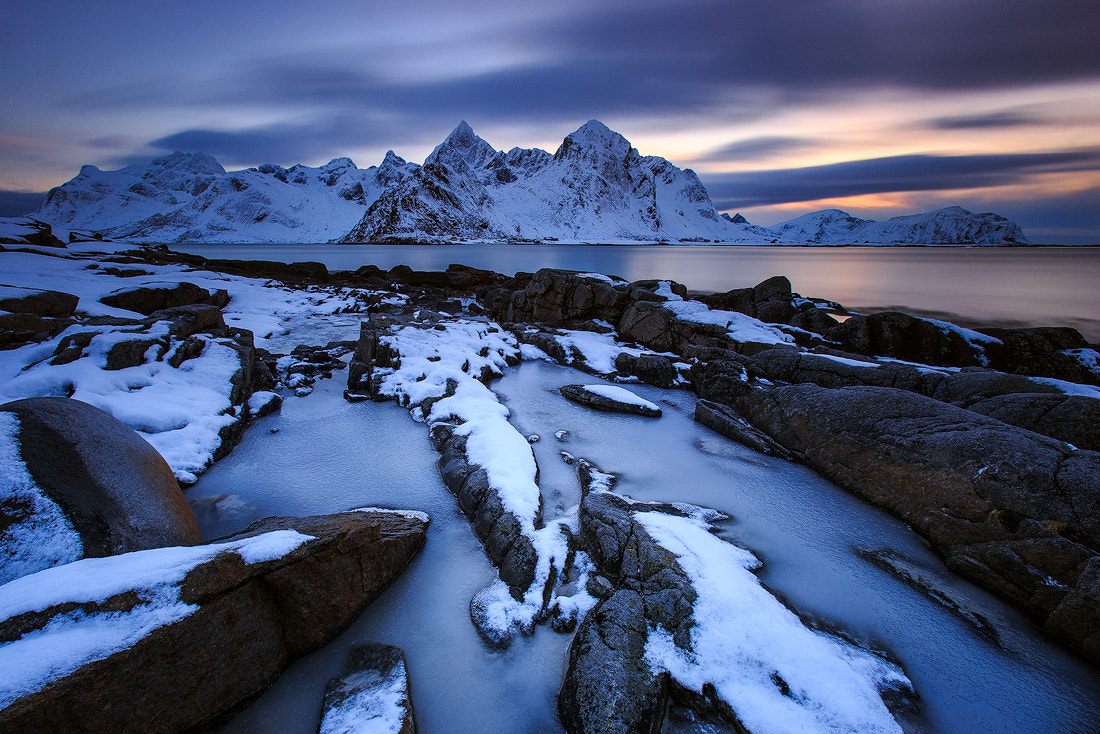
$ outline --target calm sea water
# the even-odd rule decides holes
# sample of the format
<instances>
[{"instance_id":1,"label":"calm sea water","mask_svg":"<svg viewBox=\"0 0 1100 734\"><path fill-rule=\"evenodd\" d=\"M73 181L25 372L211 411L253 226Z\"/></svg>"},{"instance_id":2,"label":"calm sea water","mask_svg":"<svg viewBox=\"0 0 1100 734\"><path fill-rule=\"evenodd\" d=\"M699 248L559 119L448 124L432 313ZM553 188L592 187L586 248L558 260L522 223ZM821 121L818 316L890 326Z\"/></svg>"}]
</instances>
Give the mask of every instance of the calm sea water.
<instances>
[{"instance_id":1,"label":"calm sea water","mask_svg":"<svg viewBox=\"0 0 1100 734\"><path fill-rule=\"evenodd\" d=\"M1071 326L1080 330L1090 342L1100 342L1100 247L972 248L936 247L801 247L641 245L357 245L319 244L311 245L174 245L175 249L208 257L323 262L332 270L352 270L369 263L386 269L402 263L418 270L439 270L454 262L510 274L549 267L598 272L633 280L653 278L675 279L695 291L712 292L754 285L772 275L786 275L801 295L831 299L857 311L897 309L919 314L946 318L966 326Z\"/></svg>"}]
</instances>

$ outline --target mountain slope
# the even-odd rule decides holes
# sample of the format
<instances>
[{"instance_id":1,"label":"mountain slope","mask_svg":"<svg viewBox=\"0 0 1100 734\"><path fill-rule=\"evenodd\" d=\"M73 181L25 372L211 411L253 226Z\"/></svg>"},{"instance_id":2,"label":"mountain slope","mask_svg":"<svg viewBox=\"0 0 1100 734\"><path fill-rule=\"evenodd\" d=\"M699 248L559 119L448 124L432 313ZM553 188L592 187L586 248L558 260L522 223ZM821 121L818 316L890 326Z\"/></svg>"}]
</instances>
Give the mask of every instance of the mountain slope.
<instances>
[{"instance_id":1,"label":"mountain slope","mask_svg":"<svg viewBox=\"0 0 1100 734\"><path fill-rule=\"evenodd\" d=\"M318 168L297 166L287 169L271 164L228 174L210 155L177 153L145 165L132 165L118 171L103 171L86 165L75 179L51 191L36 216L59 229L95 230L114 239L144 242L326 242L343 236L386 188L397 184L417 167L389 152L381 165L361 171L349 158L338 158Z\"/></svg>"},{"instance_id":2,"label":"mountain slope","mask_svg":"<svg viewBox=\"0 0 1100 734\"><path fill-rule=\"evenodd\" d=\"M837 209L830 209L812 213L781 223L770 228L782 243L803 244L956 244L1000 245L1026 244L1027 240L1019 226L994 213L973 214L957 205L929 212L895 217L883 222L859 219Z\"/></svg>"},{"instance_id":3,"label":"mountain slope","mask_svg":"<svg viewBox=\"0 0 1100 734\"><path fill-rule=\"evenodd\" d=\"M679 169L661 157L643 157L621 136L593 119L566 138L553 157L541 150L514 149L506 153L496 151L462 122L426 160L424 166L401 185L384 193L344 241L369 241L397 237L481 240L550 239L597 242L618 241L698 240L730 241L744 235L740 227L720 218L694 172Z\"/></svg>"},{"instance_id":4,"label":"mountain slope","mask_svg":"<svg viewBox=\"0 0 1100 734\"><path fill-rule=\"evenodd\" d=\"M44 204L34 215L63 239L70 230L90 231L118 240L165 243L196 242L306 243L399 240L434 241L697 242L760 244L1026 244L1020 227L994 214L974 214L956 207L874 223L834 209L808 214L770 228L752 225L742 216L719 215L696 174L657 156L643 156L622 136L593 119L566 137L554 154L537 149L496 150L463 121L417 166L389 151L380 165L359 170L349 158L337 158L318 168L297 165L286 169L273 164L228 173L211 155L180 152L111 172L85 165L74 179L50 191Z\"/></svg>"}]
</instances>

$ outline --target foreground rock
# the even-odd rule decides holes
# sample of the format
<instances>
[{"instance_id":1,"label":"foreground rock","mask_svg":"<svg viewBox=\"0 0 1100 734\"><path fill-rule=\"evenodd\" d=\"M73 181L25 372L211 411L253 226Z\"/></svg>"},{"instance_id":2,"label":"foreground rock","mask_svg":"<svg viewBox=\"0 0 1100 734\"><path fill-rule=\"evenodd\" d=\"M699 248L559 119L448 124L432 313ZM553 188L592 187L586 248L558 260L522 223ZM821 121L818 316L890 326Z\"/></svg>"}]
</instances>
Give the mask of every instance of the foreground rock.
<instances>
[{"instance_id":1,"label":"foreground rock","mask_svg":"<svg viewBox=\"0 0 1100 734\"><path fill-rule=\"evenodd\" d=\"M408 679L404 655L399 647L369 643L354 647L349 654L345 676L330 681L326 689L319 734L366 734L370 732L391 732L395 734L415 734L416 730L408 687Z\"/></svg>"},{"instance_id":2,"label":"foreground rock","mask_svg":"<svg viewBox=\"0 0 1100 734\"><path fill-rule=\"evenodd\" d=\"M170 467L156 450L136 433L104 410L69 398L45 397L14 401L0 406L0 422L7 430L0 433L7 444L0 467L9 489L0 506L0 523L4 525L3 548L0 557L0 582L84 557L98 557L146 549L201 543L198 523L180 490Z\"/></svg>"},{"instance_id":3,"label":"foreground rock","mask_svg":"<svg viewBox=\"0 0 1100 734\"><path fill-rule=\"evenodd\" d=\"M138 431L162 454L180 483L189 484L214 461L226 455L237 442L251 416L247 403L257 383L258 362L252 331L227 326L217 305L192 304L157 310L141 320L106 317L83 318L45 348L22 357L28 362L4 384L4 393L14 398L47 394L65 396L109 406L128 426Z\"/></svg>"},{"instance_id":4,"label":"foreground rock","mask_svg":"<svg viewBox=\"0 0 1100 734\"><path fill-rule=\"evenodd\" d=\"M382 589L396 577L425 542L427 515L386 511L364 511L306 518L269 518L215 545L159 549L79 562L43 571L0 587L0 652L5 660L0 678L0 731L181 732L211 721L267 688L291 660L324 645L342 631Z\"/></svg>"},{"instance_id":5,"label":"foreground rock","mask_svg":"<svg viewBox=\"0 0 1100 734\"><path fill-rule=\"evenodd\" d=\"M746 418L828 478L907 521L934 543L949 567L1001 595L1031 614L1044 628L1093 661L1100 661L1100 586L1100 453L1075 449L1062 442L909 392L884 388L857 387L826 389L807 384L749 391L731 401Z\"/></svg>"}]
</instances>

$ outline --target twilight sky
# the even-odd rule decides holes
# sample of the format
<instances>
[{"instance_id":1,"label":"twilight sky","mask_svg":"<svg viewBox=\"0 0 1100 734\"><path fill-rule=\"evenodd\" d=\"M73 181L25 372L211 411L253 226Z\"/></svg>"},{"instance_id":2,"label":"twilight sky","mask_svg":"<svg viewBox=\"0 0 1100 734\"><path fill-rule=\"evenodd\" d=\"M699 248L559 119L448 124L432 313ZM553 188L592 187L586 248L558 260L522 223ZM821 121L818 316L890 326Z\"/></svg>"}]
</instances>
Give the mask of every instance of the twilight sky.
<instances>
[{"instance_id":1,"label":"twilight sky","mask_svg":"<svg viewBox=\"0 0 1100 734\"><path fill-rule=\"evenodd\" d=\"M430 0L213 2L6 0L0 19L0 217L37 207L35 194L70 179L85 162L108 170L177 150L209 152L229 170L265 163L317 165L346 154L362 167L379 163L387 149L419 163L462 118L499 150L518 146L555 150L563 137L593 117L622 133L643 154L660 155L698 172L717 207L766 226L811 211L834 206L874 220L958 203L975 211L996 211L1018 222L1033 242L1100 243L1100 1L1084 0L550 0L538 3L487 0L459 3Z\"/></svg>"}]
</instances>

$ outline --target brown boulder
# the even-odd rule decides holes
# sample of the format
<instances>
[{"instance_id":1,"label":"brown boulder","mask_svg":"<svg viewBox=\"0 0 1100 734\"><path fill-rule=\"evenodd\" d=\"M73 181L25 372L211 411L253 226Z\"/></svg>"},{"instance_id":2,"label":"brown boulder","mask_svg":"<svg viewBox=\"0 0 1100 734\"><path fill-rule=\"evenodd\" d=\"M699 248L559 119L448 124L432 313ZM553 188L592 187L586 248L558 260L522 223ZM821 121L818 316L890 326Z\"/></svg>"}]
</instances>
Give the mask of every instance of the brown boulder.
<instances>
[{"instance_id":1,"label":"brown boulder","mask_svg":"<svg viewBox=\"0 0 1100 734\"><path fill-rule=\"evenodd\" d=\"M140 435L103 410L76 400L52 396L18 400L0 406L0 410L14 415L19 424L15 437L19 447L19 456L29 476L42 495L57 505L79 538L83 548L78 557L94 557L167 546L190 545L201 542L198 524L167 463ZM38 506L21 502L3 506L4 524L31 523Z\"/></svg>"}]
</instances>

